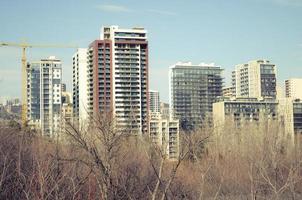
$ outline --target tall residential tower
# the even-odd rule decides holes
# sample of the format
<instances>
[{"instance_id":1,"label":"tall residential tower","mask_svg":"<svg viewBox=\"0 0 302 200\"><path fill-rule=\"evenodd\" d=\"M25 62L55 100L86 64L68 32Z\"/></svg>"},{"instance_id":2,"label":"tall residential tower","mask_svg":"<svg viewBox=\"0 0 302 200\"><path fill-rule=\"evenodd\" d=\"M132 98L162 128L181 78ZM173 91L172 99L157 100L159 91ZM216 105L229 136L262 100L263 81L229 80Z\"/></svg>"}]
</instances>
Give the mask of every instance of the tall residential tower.
<instances>
[{"instance_id":1,"label":"tall residential tower","mask_svg":"<svg viewBox=\"0 0 302 200\"><path fill-rule=\"evenodd\" d=\"M111 113L116 123L116 127L121 130L126 130L136 134L146 133L148 130L148 112L149 108L148 97L148 50L147 31L142 28L122 29L117 26L102 27L101 39L91 43L88 49L88 109L93 115L97 115L101 113Z\"/></svg>"},{"instance_id":2,"label":"tall residential tower","mask_svg":"<svg viewBox=\"0 0 302 200\"><path fill-rule=\"evenodd\" d=\"M85 124L85 123L88 119L88 74L87 53L87 49L83 48L79 48L73 56L73 85L72 89L73 95L73 101L72 99L73 105L73 115L74 123L79 123L80 127Z\"/></svg>"},{"instance_id":3,"label":"tall residential tower","mask_svg":"<svg viewBox=\"0 0 302 200\"><path fill-rule=\"evenodd\" d=\"M61 79L62 74L61 61L52 56L47 59L42 59L41 61L28 64L27 69L27 108L28 106L27 116L29 123L35 126L39 126L41 130L43 135L53 137L57 135L61 130L61 106L62 86Z\"/></svg>"}]
</instances>

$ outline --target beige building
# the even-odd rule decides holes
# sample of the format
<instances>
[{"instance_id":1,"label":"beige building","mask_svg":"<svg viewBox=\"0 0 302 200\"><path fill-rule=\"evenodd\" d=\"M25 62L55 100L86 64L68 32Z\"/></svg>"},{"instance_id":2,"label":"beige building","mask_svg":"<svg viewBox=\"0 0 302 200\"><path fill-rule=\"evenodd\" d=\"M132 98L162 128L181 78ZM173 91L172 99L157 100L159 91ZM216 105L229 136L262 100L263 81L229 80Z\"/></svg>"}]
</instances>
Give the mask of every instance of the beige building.
<instances>
[{"instance_id":1,"label":"beige building","mask_svg":"<svg viewBox=\"0 0 302 200\"><path fill-rule=\"evenodd\" d=\"M285 81L285 85L286 97L294 99L302 99L302 78L293 78Z\"/></svg>"},{"instance_id":2,"label":"beige building","mask_svg":"<svg viewBox=\"0 0 302 200\"><path fill-rule=\"evenodd\" d=\"M62 130L64 131L68 126L68 124L72 124L73 115L73 111L72 104L70 103L63 103L62 106Z\"/></svg>"},{"instance_id":3,"label":"beige building","mask_svg":"<svg viewBox=\"0 0 302 200\"><path fill-rule=\"evenodd\" d=\"M257 124L262 121L267 120L276 120L281 126L292 141L294 141L294 134L301 133L302 131L302 102L298 101L294 101L289 98L284 98L277 100L268 99L260 100L256 98L240 98L233 100L224 100L213 104L213 112L214 126L218 131L222 130L227 122L235 123L236 127L244 127L243 124L249 122Z\"/></svg>"},{"instance_id":4,"label":"beige building","mask_svg":"<svg viewBox=\"0 0 302 200\"><path fill-rule=\"evenodd\" d=\"M277 119L277 110L278 102L274 100L264 100L260 101L256 98L238 98L233 100L229 99L225 99L219 102L213 103L213 119L215 127L219 127L223 126L226 120L231 120L235 122L239 126L244 122L248 121L252 122L253 121L259 121L263 119Z\"/></svg>"},{"instance_id":5,"label":"beige building","mask_svg":"<svg viewBox=\"0 0 302 200\"><path fill-rule=\"evenodd\" d=\"M152 142L160 147L161 147L162 151L167 157L168 159L173 160L177 160L179 156L179 120L175 120L163 119L160 113L158 112L153 112L151 113L150 114L150 121L149 128L150 138Z\"/></svg>"},{"instance_id":6,"label":"beige building","mask_svg":"<svg viewBox=\"0 0 302 200\"><path fill-rule=\"evenodd\" d=\"M169 105L168 103L160 102L160 112L163 119L169 119L170 117L170 112Z\"/></svg>"},{"instance_id":7,"label":"beige building","mask_svg":"<svg viewBox=\"0 0 302 200\"><path fill-rule=\"evenodd\" d=\"M235 88L233 86L229 86L227 87L223 87L222 89L223 97L226 97L231 98L235 96Z\"/></svg>"},{"instance_id":8,"label":"beige building","mask_svg":"<svg viewBox=\"0 0 302 200\"><path fill-rule=\"evenodd\" d=\"M247 63L243 64L236 65L235 69L232 73L232 84L235 89L235 93L237 98L242 98L240 97L249 98L276 98L276 68L275 64L270 63L270 61L266 60L254 60L256 61L251 61Z\"/></svg>"}]
</instances>

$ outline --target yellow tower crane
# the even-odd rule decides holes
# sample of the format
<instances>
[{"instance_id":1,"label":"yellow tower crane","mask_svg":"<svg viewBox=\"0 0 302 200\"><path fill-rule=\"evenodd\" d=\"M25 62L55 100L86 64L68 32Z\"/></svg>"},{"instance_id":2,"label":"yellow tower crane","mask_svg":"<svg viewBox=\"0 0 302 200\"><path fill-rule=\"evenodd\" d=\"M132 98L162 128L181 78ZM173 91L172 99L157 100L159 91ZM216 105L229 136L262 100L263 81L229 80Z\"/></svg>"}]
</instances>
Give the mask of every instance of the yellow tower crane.
<instances>
[{"instance_id":1,"label":"yellow tower crane","mask_svg":"<svg viewBox=\"0 0 302 200\"><path fill-rule=\"evenodd\" d=\"M56 45L52 44L48 45L43 44L31 44L24 42L20 43L4 42L0 42L0 47L14 47L21 48L22 50L22 60L21 58L22 66L21 70L22 76L22 83L21 81L22 87L21 85L22 91L21 101L22 103L21 118L23 128L27 123L27 78L26 67L27 63L26 54L26 49L29 48L77 48L77 46L65 45Z\"/></svg>"}]
</instances>

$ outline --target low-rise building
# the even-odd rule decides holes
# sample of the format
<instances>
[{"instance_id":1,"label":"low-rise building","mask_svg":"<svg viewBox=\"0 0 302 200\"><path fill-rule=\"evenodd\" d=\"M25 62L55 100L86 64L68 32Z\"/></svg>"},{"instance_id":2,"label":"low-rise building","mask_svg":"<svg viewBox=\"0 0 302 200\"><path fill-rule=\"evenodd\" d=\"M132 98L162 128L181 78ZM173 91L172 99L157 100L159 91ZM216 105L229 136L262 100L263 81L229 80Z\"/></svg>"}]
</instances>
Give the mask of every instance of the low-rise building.
<instances>
[{"instance_id":1,"label":"low-rise building","mask_svg":"<svg viewBox=\"0 0 302 200\"><path fill-rule=\"evenodd\" d=\"M229 99L225 99L221 101L217 102L213 104L213 113L214 127L218 127L223 125L227 119L231 120L235 122L238 127L244 122L249 121L249 122L254 121L259 121L262 119L271 119L275 120L277 118L278 102L275 100L257 100L257 98L238 98L233 100Z\"/></svg>"},{"instance_id":2,"label":"low-rise building","mask_svg":"<svg viewBox=\"0 0 302 200\"><path fill-rule=\"evenodd\" d=\"M231 98L235 96L235 88L233 86L229 86L227 87L223 87L222 90L223 97Z\"/></svg>"},{"instance_id":3,"label":"low-rise building","mask_svg":"<svg viewBox=\"0 0 302 200\"><path fill-rule=\"evenodd\" d=\"M268 99L264 99L260 100L256 98L238 98L233 100L229 99L224 99L220 101L213 104L213 113L214 125L217 130L223 130L226 122L230 122L235 123L235 126L239 127L243 127L244 123L251 122L255 123L257 126L260 122L264 122L268 120L276 120L283 130L286 135L294 142L295 135L302 133L302 101L298 100L293 100L290 98L282 98L278 100Z\"/></svg>"},{"instance_id":4,"label":"low-rise building","mask_svg":"<svg viewBox=\"0 0 302 200\"><path fill-rule=\"evenodd\" d=\"M168 159L173 160L177 160L179 156L179 120L164 119L159 112L151 112L150 115L149 130L151 142L152 142L160 147L164 155L166 155Z\"/></svg>"}]
</instances>

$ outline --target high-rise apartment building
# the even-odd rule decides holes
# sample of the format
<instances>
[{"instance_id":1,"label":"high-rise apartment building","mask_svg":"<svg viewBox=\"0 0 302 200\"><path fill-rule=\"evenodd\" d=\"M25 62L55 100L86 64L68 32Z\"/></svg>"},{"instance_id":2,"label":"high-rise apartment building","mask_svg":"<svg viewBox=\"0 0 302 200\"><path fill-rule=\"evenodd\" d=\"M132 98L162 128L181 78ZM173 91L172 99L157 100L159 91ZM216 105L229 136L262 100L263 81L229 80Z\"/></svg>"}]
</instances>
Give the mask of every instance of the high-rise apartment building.
<instances>
[{"instance_id":1,"label":"high-rise apartment building","mask_svg":"<svg viewBox=\"0 0 302 200\"><path fill-rule=\"evenodd\" d=\"M245 64L240 64L235 67L235 71L233 71L232 76L232 84L235 89L236 97L255 98L271 98L276 99L276 68L275 64L270 63L270 61L266 60L257 60L255 61L251 61Z\"/></svg>"},{"instance_id":2,"label":"high-rise apartment building","mask_svg":"<svg viewBox=\"0 0 302 200\"><path fill-rule=\"evenodd\" d=\"M301 99L302 101L302 89L300 88L302 85L302 78L291 78L293 79L289 79L285 81L285 87L286 97L296 99Z\"/></svg>"},{"instance_id":3,"label":"high-rise apartment building","mask_svg":"<svg viewBox=\"0 0 302 200\"><path fill-rule=\"evenodd\" d=\"M87 49L83 48L79 48L73 56L72 58L73 64L73 83L72 87L73 99L72 104L73 102L73 115L74 123L79 124L81 128L82 127L88 119L88 76Z\"/></svg>"},{"instance_id":4,"label":"high-rise apartment building","mask_svg":"<svg viewBox=\"0 0 302 200\"><path fill-rule=\"evenodd\" d=\"M47 59L42 59L38 62L33 62L27 65L27 109L28 107L27 116L30 125L38 126L41 130L43 135L52 137L58 135L61 129L61 103L62 87L61 82L62 74L61 61L52 56Z\"/></svg>"},{"instance_id":5,"label":"high-rise apartment building","mask_svg":"<svg viewBox=\"0 0 302 200\"><path fill-rule=\"evenodd\" d=\"M149 93L150 110L150 112L160 112L160 100L159 93L158 91L150 90Z\"/></svg>"},{"instance_id":6,"label":"high-rise apartment building","mask_svg":"<svg viewBox=\"0 0 302 200\"><path fill-rule=\"evenodd\" d=\"M212 103L215 102L216 98L222 95L222 86L223 82L222 73L222 68L214 65L215 64L206 64L202 63L198 65L193 65L189 62L190 63L178 63L170 67L169 77L170 87L170 111L172 114L173 118L180 120L181 127L184 129L189 130L197 128L206 120L211 119L212 109Z\"/></svg>"},{"instance_id":7,"label":"high-rise apartment building","mask_svg":"<svg viewBox=\"0 0 302 200\"><path fill-rule=\"evenodd\" d=\"M108 27L102 27L101 40L96 40L90 44L88 51L88 110L94 115L101 113L105 113L112 112L117 128L121 130L126 130L136 134L146 133L148 130L148 112L149 108L148 87L148 49L147 32L142 28L122 29L117 26L110 26Z\"/></svg>"}]
</instances>

